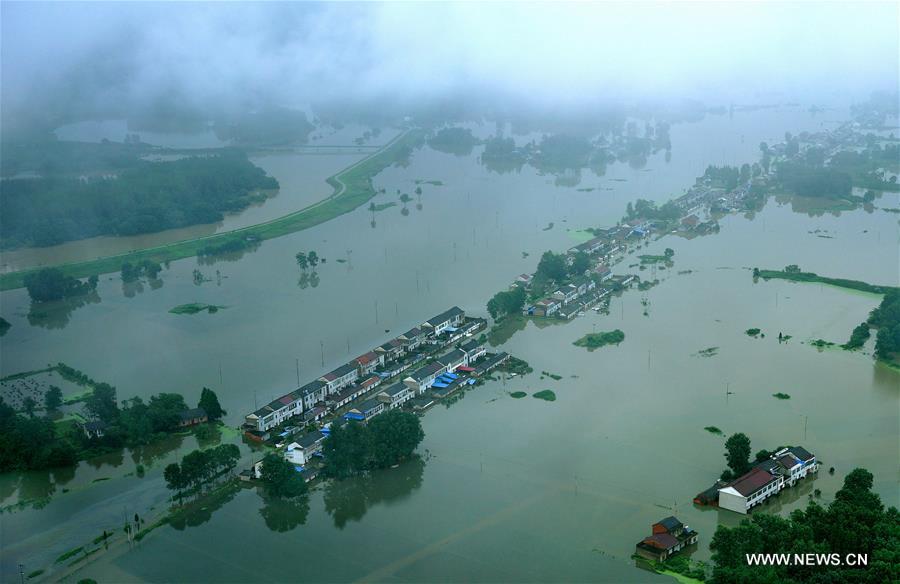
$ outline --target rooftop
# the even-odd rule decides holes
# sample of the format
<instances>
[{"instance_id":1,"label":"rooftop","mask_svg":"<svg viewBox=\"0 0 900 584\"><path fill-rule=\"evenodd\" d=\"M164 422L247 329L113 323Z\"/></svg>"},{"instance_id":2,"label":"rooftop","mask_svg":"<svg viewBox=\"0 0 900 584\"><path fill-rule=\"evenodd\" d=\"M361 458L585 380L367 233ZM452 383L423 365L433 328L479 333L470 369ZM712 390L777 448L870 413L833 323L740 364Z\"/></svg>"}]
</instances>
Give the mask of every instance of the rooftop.
<instances>
[{"instance_id":1,"label":"rooftop","mask_svg":"<svg viewBox=\"0 0 900 584\"><path fill-rule=\"evenodd\" d=\"M433 326L431 327L437 326L453 318L460 316L464 316L464 312L459 307L455 306L446 311L426 321L426 324Z\"/></svg>"},{"instance_id":2,"label":"rooftop","mask_svg":"<svg viewBox=\"0 0 900 584\"><path fill-rule=\"evenodd\" d=\"M740 494L745 497L749 496L758 491L770 483L776 481L776 477L764 470L757 468L740 477L729 485L732 488Z\"/></svg>"}]
</instances>

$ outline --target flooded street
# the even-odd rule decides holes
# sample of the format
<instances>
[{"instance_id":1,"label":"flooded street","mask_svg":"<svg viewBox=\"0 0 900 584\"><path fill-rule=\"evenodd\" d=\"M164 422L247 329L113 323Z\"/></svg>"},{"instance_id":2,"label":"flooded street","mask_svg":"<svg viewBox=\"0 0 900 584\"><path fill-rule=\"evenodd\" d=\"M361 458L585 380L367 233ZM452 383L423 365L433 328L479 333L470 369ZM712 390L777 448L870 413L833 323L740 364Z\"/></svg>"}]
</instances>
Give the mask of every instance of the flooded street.
<instances>
[{"instance_id":1,"label":"flooded street","mask_svg":"<svg viewBox=\"0 0 900 584\"><path fill-rule=\"evenodd\" d=\"M871 339L863 352L815 349L807 341L820 338L841 344L879 301L879 297L816 284L752 280L750 269L799 264L805 271L890 285L900 282L898 216L878 209L809 216L772 200L755 216L727 215L719 233L689 240L669 235L640 253L674 249L674 269L637 271L627 259L612 270L661 281L649 291L631 290L611 302L608 316L591 312L570 322L541 328L530 322L501 348L529 362L536 373L476 387L451 407L438 404L423 419L422 459L361 479L319 486L310 496L309 509L266 515L266 502L252 490L241 490L233 499L187 526L163 526L136 546L106 553L76 574L102 581L388 580L397 581L664 581L633 566L634 545L657 519L672 513L701 533L697 559L709 559L708 545L717 524L736 525L740 515L692 506L692 496L712 484L724 468L723 439L704 430L707 425L750 436L755 450L799 443L818 455L824 471L769 503L771 511L801 508L816 488L829 501L846 473L860 465L875 474L875 489L888 504L897 504L900 373L873 363ZM584 238L580 229L613 225L637 196L662 202L682 193L707 166L757 161L759 142L825 126L838 115L787 108L721 115L671 126L671 161L660 151L639 168L616 162L601 177L586 169L567 187L527 166L519 172L496 174L478 162L480 147L467 157L421 148L406 167L392 167L375 177L376 204L397 203L374 213L364 207L308 230L268 241L243 256L208 264L193 258L174 262L162 272L162 286L124 286L117 273L100 277L98 302L75 308L62 306L42 318L29 317L30 302L23 288L0 294L0 314L13 325L0 342L2 376L64 362L117 387L119 399L175 390L193 404L204 386L215 389L233 427L245 413L296 386L297 359L302 383L453 305L483 317L487 299L523 272L531 272L544 250L562 251ZM80 464L76 471L0 475L3 539L0 578L12 578L20 561L36 569L120 522L123 514L161 512L167 500L161 468L197 444L191 437L172 439L147 450ZM307 205L330 192L324 180L365 153L265 153L251 159L282 183L279 195L222 223L185 229L197 235L259 222ZM616 328L625 332L625 342L590 352L571 344L585 333ZM313 250L326 259L313 279L301 278L293 254ZM216 314L174 315L167 310L190 301L226 306ZM83 257L96 242L73 242L52 251L56 260ZM553 389L557 402L510 398L508 392ZM156 234L126 243L99 243L108 254L172 235ZM876 207L900 207L896 192L876 200ZM140 462L148 468L145 478L129 476ZM750 327L762 328L766 338L747 337ZM210 279L195 285L195 268ZM540 370L563 376L540 380ZM793 338L779 344L779 331ZM341 134L331 145L350 142ZM412 196L405 205L396 191ZM715 347L714 357L697 353Z\"/></svg>"}]
</instances>

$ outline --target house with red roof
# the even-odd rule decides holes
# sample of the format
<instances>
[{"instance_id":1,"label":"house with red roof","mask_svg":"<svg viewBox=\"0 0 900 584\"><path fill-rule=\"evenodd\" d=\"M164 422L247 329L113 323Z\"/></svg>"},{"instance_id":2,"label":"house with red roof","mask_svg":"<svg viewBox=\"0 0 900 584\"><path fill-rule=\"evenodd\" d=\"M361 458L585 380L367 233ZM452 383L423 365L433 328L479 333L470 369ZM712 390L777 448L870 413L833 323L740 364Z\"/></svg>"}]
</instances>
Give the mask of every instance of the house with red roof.
<instances>
[{"instance_id":1,"label":"house with red roof","mask_svg":"<svg viewBox=\"0 0 900 584\"><path fill-rule=\"evenodd\" d=\"M652 525L652 535L646 537L636 545L636 554L647 559L658 561L664 561L672 555L691 545L696 544L698 539L698 532L683 524L672 515L657 522Z\"/></svg>"}]
</instances>

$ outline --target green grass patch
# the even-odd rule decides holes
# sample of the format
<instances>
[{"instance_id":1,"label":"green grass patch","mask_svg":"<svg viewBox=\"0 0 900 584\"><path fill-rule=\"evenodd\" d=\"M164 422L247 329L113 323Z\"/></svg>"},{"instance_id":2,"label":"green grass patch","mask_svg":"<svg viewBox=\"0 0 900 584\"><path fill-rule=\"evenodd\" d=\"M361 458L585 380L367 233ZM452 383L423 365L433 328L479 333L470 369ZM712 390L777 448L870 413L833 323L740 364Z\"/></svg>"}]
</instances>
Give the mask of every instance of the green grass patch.
<instances>
[{"instance_id":1,"label":"green grass patch","mask_svg":"<svg viewBox=\"0 0 900 584\"><path fill-rule=\"evenodd\" d=\"M710 347L699 351L694 355L697 356L707 358L715 356L718 354L719 347Z\"/></svg>"},{"instance_id":2,"label":"green grass patch","mask_svg":"<svg viewBox=\"0 0 900 584\"><path fill-rule=\"evenodd\" d=\"M55 561L55 563L60 563L82 552L84 548L83 546L78 546L80 547L75 548L64 553L58 557Z\"/></svg>"},{"instance_id":3,"label":"green grass patch","mask_svg":"<svg viewBox=\"0 0 900 584\"><path fill-rule=\"evenodd\" d=\"M35 578L39 576L45 572L45 569L38 569L40 570L35 570L27 574L27 578L30 579Z\"/></svg>"},{"instance_id":4,"label":"green grass patch","mask_svg":"<svg viewBox=\"0 0 900 584\"><path fill-rule=\"evenodd\" d=\"M782 392L778 392L778 393L771 394L776 398L782 400L787 400L791 398L792 397L788 394Z\"/></svg>"},{"instance_id":5,"label":"green grass patch","mask_svg":"<svg viewBox=\"0 0 900 584\"><path fill-rule=\"evenodd\" d=\"M822 349L832 347L836 344L822 339L817 339L810 342L809 345Z\"/></svg>"},{"instance_id":6,"label":"green grass patch","mask_svg":"<svg viewBox=\"0 0 900 584\"><path fill-rule=\"evenodd\" d=\"M575 346L584 347L591 351L604 346L611 344L619 345L625 338L624 332L618 329L611 331L587 334L573 343Z\"/></svg>"},{"instance_id":7,"label":"green grass patch","mask_svg":"<svg viewBox=\"0 0 900 584\"><path fill-rule=\"evenodd\" d=\"M517 391L509 393L510 396L516 399L519 399L527 396L528 395L526 392L520 391Z\"/></svg>"},{"instance_id":8,"label":"green grass patch","mask_svg":"<svg viewBox=\"0 0 900 584\"><path fill-rule=\"evenodd\" d=\"M558 381L562 379L562 376L557 374L551 373L547 371L542 371L541 374L542 375Z\"/></svg>"},{"instance_id":9,"label":"green grass patch","mask_svg":"<svg viewBox=\"0 0 900 584\"><path fill-rule=\"evenodd\" d=\"M664 255L645 254L637 256L642 264L649 264L664 263L670 261L670 258Z\"/></svg>"},{"instance_id":10,"label":"green grass patch","mask_svg":"<svg viewBox=\"0 0 900 584\"><path fill-rule=\"evenodd\" d=\"M190 303L177 306L169 310L170 313L175 314L187 314L192 315L204 311L210 314L216 313L219 310L225 308L225 306L212 305L203 303Z\"/></svg>"},{"instance_id":11,"label":"green grass patch","mask_svg":"<svg viewBox=\"0 0 900 584\"><path fill-rule=\"evenodd\" d=\"M745 331L745 334L754 338L759 336L761 332L761 329L757 328L750 328Z\"/></svg>"},{"instance_id":12,"label":"green grass patch","mask_svg":"<svg viewBox=\"0 0 900 584\"><path fill-rule=\"evenodd\" d=\"M723 435L723 431L719 428L715 426L707 426L703 429L710 433L717 435Z\"/></svg>"},{"instance_id":13,"label":"green grass patch","mask_svg":"<svg viewBox=\"0 0 900 584\"><path fill-rule=\"evenodd\" d=\"M122 264L128 262L135 264L147 260L162 263L195 256L199 250L231 239L235 236L251 237L259 241L267 240L310 228L352 211L365 204L377 194L371 181L373 177L392 165L407 158L411 152L424 138L424 130L412 130L402 134L379 151L330 177L326 181L333 189L333 194L325 199L294 212L266 222L213 235L133 251L128 253L82 261L11 272L0 275L0 291L23 287L26 274L48 267L57 267L66 275L79 278L121 271Z\"/></svg>"},{"instance_id":14,"label":"green grass patch","mask_svg":"<svg viewBox=\"0 0 900 584\"><path fill-rule=\"evenodd\" d=\"M548 390L542 390L537 392L532 395L532 397L540 399L546 401L551 402L556 401L556 394L552 390L546 389Z\"/></svg>"}]
</instances>

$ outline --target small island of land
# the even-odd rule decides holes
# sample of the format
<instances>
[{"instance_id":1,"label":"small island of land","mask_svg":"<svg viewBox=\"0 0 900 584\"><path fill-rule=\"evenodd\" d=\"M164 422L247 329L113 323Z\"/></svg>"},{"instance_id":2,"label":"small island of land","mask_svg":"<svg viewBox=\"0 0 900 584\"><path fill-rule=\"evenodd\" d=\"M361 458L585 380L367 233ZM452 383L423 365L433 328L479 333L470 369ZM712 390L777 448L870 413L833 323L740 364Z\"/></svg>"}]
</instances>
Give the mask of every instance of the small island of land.
<instances>
[{"instance_id":1,"label":"small island of land","mask_svg":"<svg viewBox=\"0 0 900 584\"><path fill-rule=\"evenodd\" d=\"M203 311L207 311L210 314L214 313L221 309L225 308L225 306L212 305L203 303L189 303L187 304L179 305L169 310L170 313L175 314L196 314Z\"/></svg>"},{"instance_id":2,"label":"small island of land","mask_svg":"<svg viewBox=\"0 0 900 584\"><path fill-rule=\"evenodd\" d=\"M625 337L624 332L618 329L611 331L587 334L573 343L575 346L584 347L591 351L610 344L615 344L617 345L623 341Z\"/></svg>"},{"instance_id":3,"label":"small island of land","mask_svg":"<svg viewBox=\"0 0 900 584\"><path fill-rule=\"evenodd\" d=\"M556 401L556 394L551 390L544 390L536 392L531 396L549 402Z\"/></svg>"}]
</instances>

